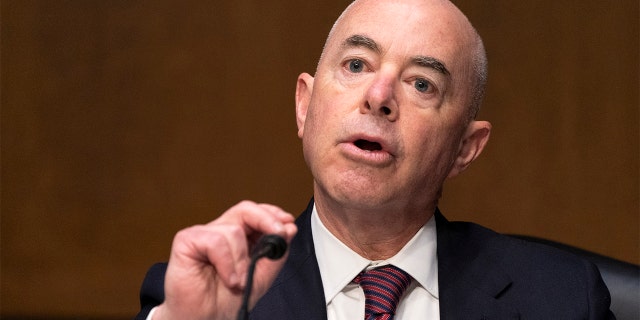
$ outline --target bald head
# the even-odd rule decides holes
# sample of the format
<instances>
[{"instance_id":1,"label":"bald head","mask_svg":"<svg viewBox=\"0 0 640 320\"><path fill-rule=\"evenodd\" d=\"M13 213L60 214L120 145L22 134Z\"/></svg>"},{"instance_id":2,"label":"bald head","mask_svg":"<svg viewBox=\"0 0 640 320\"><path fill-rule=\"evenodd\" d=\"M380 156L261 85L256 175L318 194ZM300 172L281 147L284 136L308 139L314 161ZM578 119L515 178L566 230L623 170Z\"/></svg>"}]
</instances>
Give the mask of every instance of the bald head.
<instances>
[{"instance_id":1,"label":"bald head","mask_svg":"<svg viewBox=\"0 0 640 320\"><path fill-rule=\"evenodd\" d=\"M317 68L321 68L327 51L334 45L339 45L340 41L334 41L336 35L354 32L366 33L367 27L357 28L368 24L372 28L387 28L393 24L393 20L405 22L414 22L414 26L397 31L400 38L402 32L409 32L425 36L420 40L429 41L429 46L451 46L452 50L459 51L455 64L461 66L461 75L455 75L463 78L464 87L458 88L461 94L466 95L465 102L468 120L474 119L478 112L484 96L488 70L486 54L482 39L466 17L454 4L446 0L421 0L417 1L399 0L355 0L347 7L335 22L326 40ZM404 7L404 10L397 10L398 14L382 21L375 13L391 8ZM439 38L433 38L433 27L438 27Z\"/></svg>"}]
</instances>

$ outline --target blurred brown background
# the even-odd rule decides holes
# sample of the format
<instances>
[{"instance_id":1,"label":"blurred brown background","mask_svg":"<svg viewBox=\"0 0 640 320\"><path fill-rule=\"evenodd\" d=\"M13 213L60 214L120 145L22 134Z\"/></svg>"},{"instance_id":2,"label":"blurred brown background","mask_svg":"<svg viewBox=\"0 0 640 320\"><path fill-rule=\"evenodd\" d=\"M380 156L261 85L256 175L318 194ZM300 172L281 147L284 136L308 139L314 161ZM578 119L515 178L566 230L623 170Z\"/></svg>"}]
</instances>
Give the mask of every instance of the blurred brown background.
<instances>
[{"instance_id":1,"label":"blurred brown background","mask_svg":"<svg viewBox=\"0 0 640 320\"><path fill-rule=\"evenodd\" d=\"M129 319L138 310L137 292L147 268L155 261L166 261L174 232L189 225L207 222L238 200L249 199L277 204L296 214L303 209L311 195L311 179L303 161L295 127L293 95L296 77L301 71L313 71L329 27L348 1L168 1L3 0L1 4L1 175L1 315ZM535 235L565 242L629 262L640 263L639 244L639 1L562 0L516 1L510 0L456 1L483 35L490 59L490 83L481 118L490 120L495 126L488 149L467 173L449 183L440 207L450 219L476 221L502 232Z\"/></svg>"}]
</instances>

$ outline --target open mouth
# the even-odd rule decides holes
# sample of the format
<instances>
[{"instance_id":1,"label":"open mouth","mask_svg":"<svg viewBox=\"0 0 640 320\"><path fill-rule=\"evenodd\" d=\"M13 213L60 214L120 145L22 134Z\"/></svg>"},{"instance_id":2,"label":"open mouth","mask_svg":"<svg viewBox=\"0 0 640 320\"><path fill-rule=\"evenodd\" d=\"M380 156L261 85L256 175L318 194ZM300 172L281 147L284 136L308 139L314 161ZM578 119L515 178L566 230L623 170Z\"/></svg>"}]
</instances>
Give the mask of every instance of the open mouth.
<instances>
[{"instance_id":1,"label":"open mouth","mask_svg":"<svg viewBox=\"0 0 640 320\"><path fill-rule=\"evenodd\" d=\"M362 139L361 139L354 141L354 145L359 148L363 150L372 151L378 151L382 150L382 145L381 147L380 143L370 141Z\"/></svg>"}]
</instances>

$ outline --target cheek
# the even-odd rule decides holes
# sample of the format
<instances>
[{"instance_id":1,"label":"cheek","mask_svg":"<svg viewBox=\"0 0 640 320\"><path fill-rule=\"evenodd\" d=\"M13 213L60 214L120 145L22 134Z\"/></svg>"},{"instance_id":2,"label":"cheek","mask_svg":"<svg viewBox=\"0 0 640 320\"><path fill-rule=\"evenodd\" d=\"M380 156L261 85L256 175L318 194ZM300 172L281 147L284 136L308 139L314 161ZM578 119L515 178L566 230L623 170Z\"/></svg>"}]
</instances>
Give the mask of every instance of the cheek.
<instances>
[{"instance_id":1,"label":"cheek","mask_svg":"<svg viewBox=\"0 0 640 320\"><path fill-rule=\"evenodd\" d=\"M457 152L457 143L456 132L452 126L444 124L443 121L434 118L429 120L416 121L413 125L405 127L404 134L404 146L407 150L408 156L413 159L409 160L416 166L415 170L420 171L425 170L428 172L439 171L450 165L451 160Z\"/></svg>"},{"instance_id":2,"label":"cheek","mask_svg":"<svg viewBox=\"0 0 640 320\"><path fill-rule=\"evenodd\" d=\"M322 132L327 130L328 125L330 125L329 119L327 117L330 111L322 107L318 104L314 104L308 111L305 123L305 135L306 139L313 140L319 139Z\"/></svg>"},{"instance_id":3,"label":"cheek","mask_svg":"<svg viewBox=\"0 0 640 320\"><path fill-rule=\"evenodd\" d=\"M339 134L348 114L352 110L356 108L353 94L348 94L326 87L322 87L314 100L310 104L305 123L305 135L314 135L313 139L328 139Z\"/></svg>"},{"instance_id":4,"label":"cheek","mask_svg":"<svg viewBox=\"0 0 640 320\"><path fill-rule=\"evenodd\" d=\"M316 103L315 107L309 109L305 122L303 139L303 149L305 157L308 160L316 159L322 155L330 145L330 140L333 135L335 123L338 120L332 119L332 112L320 107L320 109Z\"/></svg>"}]
</instances>

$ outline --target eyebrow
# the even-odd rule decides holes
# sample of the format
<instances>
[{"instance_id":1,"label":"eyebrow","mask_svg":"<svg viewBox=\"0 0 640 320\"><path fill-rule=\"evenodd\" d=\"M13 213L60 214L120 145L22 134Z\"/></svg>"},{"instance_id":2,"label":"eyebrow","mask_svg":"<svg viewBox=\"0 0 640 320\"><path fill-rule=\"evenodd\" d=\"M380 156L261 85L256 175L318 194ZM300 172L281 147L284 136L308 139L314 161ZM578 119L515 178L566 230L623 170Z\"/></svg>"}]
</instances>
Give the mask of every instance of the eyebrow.
<instances>
[{"instance_id":1,"label":"eyebrow","mask_svg":"<svg viewBox=\"0 0 640 320\"><path fill-rule=\"evenodd\" d=\"M342 44L343 47L363 47L372 51L376 53L380 54L382 50L381 50L379 45L372 39L364 35L355 34L347 38ZM444 64L444 63L435 58L427 56L418 56L412 57L412 64L428 68L433 69L444 75L450 76L450 73Z\"/></svg>"},{"instance_id":2,"label":"eyebrow","mask_svg":"<svg viewBox=\"0 0 640 320\"><path fill-rule=\"evenodd\" d=\"M357 34L349 37L343 42L342 47L363 47L368 49L377 53L381 53L380 47L378 45L374 40L366 36Z\"/></svg>"},{"instance_id":3,"label":"eyebrow","mask_svg":"<svg viewBox=\"0 0 640 320\"><path fill-rule=\"evenodd\" d=\"M428 68L431 68L445 75L449 76L451 74L450 73L443 63L437 59L432 57L426 56L417 56L412 58L412 62L417 65Z\"/></svg>"}]
</instances>

